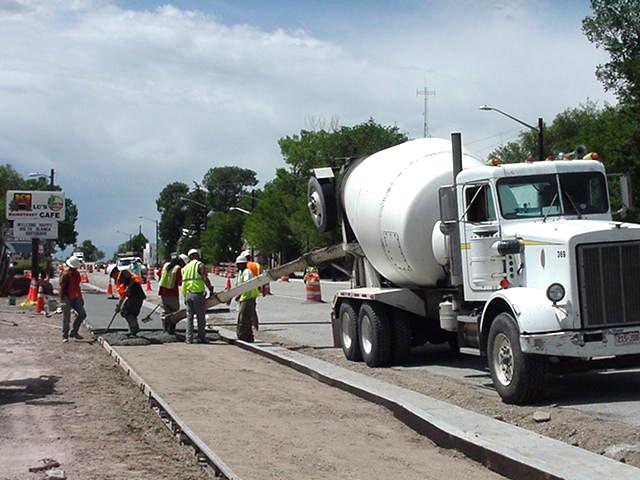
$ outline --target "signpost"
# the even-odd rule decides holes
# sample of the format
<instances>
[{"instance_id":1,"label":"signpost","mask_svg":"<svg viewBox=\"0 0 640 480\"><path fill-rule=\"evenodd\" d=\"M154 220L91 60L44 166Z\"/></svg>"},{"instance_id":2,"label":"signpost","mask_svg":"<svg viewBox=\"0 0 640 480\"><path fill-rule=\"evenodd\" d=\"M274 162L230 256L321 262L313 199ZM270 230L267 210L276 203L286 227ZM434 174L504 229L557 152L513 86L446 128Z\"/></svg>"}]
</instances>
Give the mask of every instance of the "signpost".
<instances>
[{"instance_id":1,"label":"signpost","mask_svg":"<svg viewBox=\"0 0 640 480\"><path fill-rule=\"evenodd\" d=\"M32 240L32 269L34 276L38 275L38 265L39 243L40 239L57 239L58 233L58 222L65 220L65 197L63 192L57 191L7 191L6 202L6 219L14 221L13 236L17 239ZM52 171L51 183L53 188L53 173Z\"/></svg>"}]
</instances>

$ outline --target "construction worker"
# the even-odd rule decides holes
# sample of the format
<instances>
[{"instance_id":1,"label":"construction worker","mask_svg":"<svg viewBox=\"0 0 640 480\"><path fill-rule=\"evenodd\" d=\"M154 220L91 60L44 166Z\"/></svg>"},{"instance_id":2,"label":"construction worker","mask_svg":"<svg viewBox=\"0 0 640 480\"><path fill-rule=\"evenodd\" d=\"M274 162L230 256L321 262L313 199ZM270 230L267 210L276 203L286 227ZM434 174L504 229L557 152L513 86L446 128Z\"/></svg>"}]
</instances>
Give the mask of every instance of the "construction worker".
<instances>
[{"instance_id":1,"label":"construction worker","mask_svg":"<svg viewBox=\"0 0 640 480\"><path fill-rule=\"evenodd\" d=\"M250 252L246 251L240 254L245 257L247 261L247 268L251 271L253 278L258 277L261 273L261 267L260 263L253 261L253 256ZM256 305L255 314L252 322L252 326L257 332L259 329L259 319L257 313L257 307ZM259 292L262 293L262 288L259 288Z\"/></svg>"},{"instance_id":2,"label":"construction worker","mask_svg":"<svg viewBox=\"0 0 640 480\"><path fill-rule=\"evenodd\" d=\"M236 301L239 302L239 311L237 321L237 339L253 343L254 337L252 326L258 321L253 319L257 316L256 307L256 299L259 295L259 288L254 288L236 297ZM239 273L236 279L236 286L246 282L254 278L252 272L247 266L248 262L246 256L240 255L236 260L236 264Z\"/></svg>"},{"instance_id":3,"label":"construction worker","mask_svg":"<svg viewBox=\"0 0 640 480\"><path fill-rule=\"evenodd\" d=\"M208 289L211 296L213 293L213 287L210 282L205 264L200 261L200 252L196 249L191 249L188 253L189 261L182 270L182 289L187 309L187 322L186 335L185 339L186 343L193 343L193 319L195 315L197 319L198 338L201 343L206 343L205 328L206 315L205 294L205 285Z\"/></svg>"},{"instance_id":4,"label":"construction worker","mask_svg":"<svg viewBox=\"0 0 640 480\"><path fill-rule=\"evenodd\" d=\"M124 270L120 272L118 282L124 286L124 295L120 297L119 301L115 308L116 313L119 313L126 320L130 330L130 334L135 336L140 330L137 318L139 314L146 296L141 285L129 270Z\"/></svg>"},{"instance_id":5,"label":"construction worker","mask_svg":"<svg viewBox=\"0 0 640 480\"><path fill-rule=\"evenodd\" d=\"M122 272L114 265L108 270L108 274L112 280L113 279L116 290L120 299L124 299L125 295L126 287L123 282L120 281ZM134 280L141 285L144 283L141 277L137 275L129 270L125 270L131 275Z\"/></svg>"},{"instance_id":6,"label":"construction worker","mask_svg":"<svg viewBox=\"0 0 640 480\"><path fill-rule=\"evenodd\" d=\"M159 283L159 294L161 298L164 315L162 316L163 328L165 332L173 335L175 332L175 324L166 320L166 316L179 310L180 306L179 297L179 288L182 283L182 276L181 269L189 262L189 258L185 254L181 254L163 265Z\"/></svg>"},{"instance_id":7,"label":"construction worker","mask_svg":"<svg viewBox=\"0 0 640 480\"><path fill-rule=\"evenodd\" d=\"M80 274L77 269L81 267L81 262L76 256L72 256L65 261L68 268L62 275L60 279L60 295L62 306L62 335L64 343L68 342L69 336L79 340L83 338L78 332L80 326L87 315L84 307L84 303L80 286L81 282ZM71 309L75 310L76 314L70 333L69 330L71 313Z\"/></svg>"}]
</instances>

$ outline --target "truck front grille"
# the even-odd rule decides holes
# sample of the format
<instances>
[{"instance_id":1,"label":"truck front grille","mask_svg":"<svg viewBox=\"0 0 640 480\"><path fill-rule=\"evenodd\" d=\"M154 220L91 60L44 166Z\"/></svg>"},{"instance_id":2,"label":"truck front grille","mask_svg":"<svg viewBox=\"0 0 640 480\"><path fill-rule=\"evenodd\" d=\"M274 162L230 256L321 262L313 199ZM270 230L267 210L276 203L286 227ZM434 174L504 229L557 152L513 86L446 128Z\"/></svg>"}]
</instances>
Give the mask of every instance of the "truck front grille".
<instances>
[{"instance_id":1,"label":"truck front grille","mask_svg":"<svg viewBox=\"0 0 640 480\"><path fill-rule=\"evenodd\" d=\"M640 242L630 242L578 245L577 250L578 274L580 297L580 306L583 328L606 327L640 322Z\"/></svg>"}]
</instances>

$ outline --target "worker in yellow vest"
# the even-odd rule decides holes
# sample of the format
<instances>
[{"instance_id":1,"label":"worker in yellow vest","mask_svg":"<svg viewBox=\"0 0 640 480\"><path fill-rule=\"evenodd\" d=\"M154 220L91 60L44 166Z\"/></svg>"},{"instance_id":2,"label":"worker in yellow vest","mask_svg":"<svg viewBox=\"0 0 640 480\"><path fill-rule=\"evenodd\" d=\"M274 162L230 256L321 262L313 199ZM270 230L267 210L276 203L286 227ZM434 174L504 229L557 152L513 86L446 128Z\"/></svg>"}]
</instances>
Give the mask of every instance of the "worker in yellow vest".
<instances>
[{"instance_id":1,"label":"worker in yellow vest","mask_svg":"<svg viewBox=\"0 0 640 480\"><path fill-rule=\"evenodd\" d=\"M198 337L200 343L207 343L205 332L205 317L206 311L205 298L205 287L208 289L211 296L213 293L213 287L209 280L206 267L204 263L200 261L200 252L196 249L192 249L188 251L189 262L182 270L182 289L187 309L187 322L185 339L186 343L193 343L193 321L194 315L197 319Z\"/></svg>"},{"instance_id":2,"label":"worker in yellow vest","mask_svg":"<svg viewBox=\"0 0 640 480\"><path fill-rule=\"evenodd\" d=\"M254 288L236 297L236 299L239 303L239 309L237 323L237 336L239 340L250 342L254 342L254 336L252 327L255 321L257 324L256 299L259 295L259 288ZM236 264L239 273L236 279L236 286L240 285L254 278L252 271L247 266L248 262L246 256L240 255L236 260Z\"/></svg>"}]
</instances>

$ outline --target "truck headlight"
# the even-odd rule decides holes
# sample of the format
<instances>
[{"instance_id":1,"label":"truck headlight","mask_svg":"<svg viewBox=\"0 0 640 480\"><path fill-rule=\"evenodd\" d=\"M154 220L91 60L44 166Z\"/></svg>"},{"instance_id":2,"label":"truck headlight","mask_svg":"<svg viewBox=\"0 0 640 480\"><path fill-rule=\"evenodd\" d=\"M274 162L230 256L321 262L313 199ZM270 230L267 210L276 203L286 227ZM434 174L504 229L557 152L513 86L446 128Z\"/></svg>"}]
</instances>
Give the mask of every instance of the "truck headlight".
<instances>
[{"instance_id":1,"label":"truck headlight","mask_svg":"<svg viewBox=\"0 0 640 480\"><path fill-rule=\"evenodd\" d=\"M556 303L560 301L564 298L565 294L565 288L561 284L557 283L552 283L548 288L546 292L547 298L554 303Z\"/></svg>"}]
</instances>

